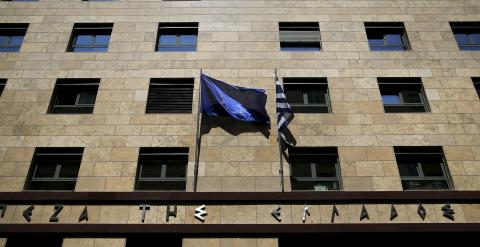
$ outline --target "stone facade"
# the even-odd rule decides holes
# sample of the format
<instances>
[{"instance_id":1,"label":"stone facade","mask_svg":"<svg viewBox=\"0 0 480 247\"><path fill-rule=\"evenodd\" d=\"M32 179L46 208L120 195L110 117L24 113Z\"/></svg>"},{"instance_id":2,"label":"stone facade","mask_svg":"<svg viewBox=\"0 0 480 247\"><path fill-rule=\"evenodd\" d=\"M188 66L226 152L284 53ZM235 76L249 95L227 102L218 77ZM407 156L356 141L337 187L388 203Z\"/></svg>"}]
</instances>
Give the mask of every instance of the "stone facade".
<instances>
[{"instance_id":1,"label":"stone facade","mask_svg":"<svg viewBox=\"0 0 480 247\"><path fill-rule=\"evenodd\" d=\"M241 86L264 88L268 93L267 109L271 118L275 120L275 98L274 69L280 77L327 77L331 99L332 114L297 114L289 128L297 139L297 146L338 146L344 191L401 191L402 187L392 146L442 146L456 190L480 191L480 102L470 77L480 76L479 52L459 51L449 24L450 21L480 21L480 2L475 0L417 1L413 0L357 1L322 0L312 1L239 0L165 1L116 0L111 2L97 2L41 0L37 2L0 2L0 23L30 23L24 42L19 53L0 53L0 78L8 79L5 90L0 98L0 192L18 192L23 190L35 147L85 147L75 191L133 192L139 147L189 147L187 191L192 191L194 160L197 101L200 69L210 76ZM203 124L207 131L202 135L198 190L204 192L263 192L280 191L279 158L275 121L266 136L264 130L248 125L236 127L244 129L236 136L206 119ZM72 115L46 114L55 83L58 78L101 78L94 114ZM144 114L150 78L180 78L195 78L192 114ZM376 77L421 77L431 110L427 113L384 113ZM323 51L315 52L280 52L278 23L282 21L319 22ZM405 23L412 50L404 52L370 52L363 22L369 21L389 22L396 21ZM199 22L197 52L154 52L158 22ZM108 53L65 53L74 23L114 23ZM205 246L277 246L277 239L203 239ZM124 246L125 239L75 239L64 239L64 246ZM478 222L478 205L471 205L460 218L465 222ZM290 191L288 163L284 162L286 191ZM195 239L184 239L184 246L200 246ZM100 210L98 220L108 223L109 216ZM374 205L374 218L383 213L383 207ZM130 205L118 208L129 212ZM130 215L121 222L129 223Z\"/></svg>"}]
</instances>

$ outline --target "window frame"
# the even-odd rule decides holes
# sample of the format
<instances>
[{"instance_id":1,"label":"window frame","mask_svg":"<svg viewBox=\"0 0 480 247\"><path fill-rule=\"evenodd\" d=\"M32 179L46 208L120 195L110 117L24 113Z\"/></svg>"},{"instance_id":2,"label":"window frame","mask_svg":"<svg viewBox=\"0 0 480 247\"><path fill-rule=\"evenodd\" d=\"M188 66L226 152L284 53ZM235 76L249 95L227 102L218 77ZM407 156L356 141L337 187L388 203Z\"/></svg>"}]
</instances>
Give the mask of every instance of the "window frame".
<instances>
[{"instance_id":1,"label":"window frame","mask_svg":"<svg viewBox=\"0 0 480 247\"><path fill-rule=\"evenodd\" d=\"M112 33L113 29L113 23L75 23L72 32L68 47L66 52L81 53L85 52L92 53L99 53L108 52L109 47ZM92 45L77 45L76 43L79 35L89 35L94 37ZM109 35L108 45L95 45L95 40L98 35ZM90 50L74 51L78 48L83 48L98 49L96 48L105 49L100 51L94 50Z\"/></svg>"},{"instance_id":2,"label":"window frame","mask_svg":"<svg viewBox=\"0 0 480 247\"><path fill-rule=\"evenodd\" d=\"M174 23L162 22L158 24L157 34L157 38L155 46L155 52L196 52L198 47L198 23L192 22L178 23ZM161 45L161 35L176 35L176 45ZM196 38L195 45L181 45L181 39L182 35L194 35ZM172 49L170 50L161 50L166 48ZM187 50L180 50L183 48L187 48Z\"/></svg>"},{"instance_id":3,"label":"window frame","mask_svg":"<svg viewBox=\"0 0 480 247\"><path fill-rule=\"evenodd\" d=\"M76 184L83 156L84 148L72 147L74 148L59 148L55 147L51 148L47 148L37 147L35 150L24 187L24 191L75 191ZM60 177L61 170L65 165L66 159L62 159L61 156L79 156L77 176L74 178L64 177ZM49 156L56 157L55 162L55 169L54 176L50 177L36 177L38 169L42 164L40 161L42 156ZM32 184L35 182L49 182L53 183L64 182L73 182L73 188L70 190L52 189L32 189ZM70 159L67 161L71 161L74 159Z\"/></svg>"},{"instance_id":4,"label":"window frame","mask_svg":"<svg viewBox=\"0 0 480 247\"><path fill-rule=\"evenodd\" d=\"M151 148L140 148L139 156L137 164L137 169L135 179L134 191L161 191L178 192L182 192L186 191L187 187L188 165L188 156L189 148L160 148L155 147ZM166 177L168 163L168 159L161 159L162 156L185 156L186 160L185 166L185 177ZM160 158L158 160L160 164L160 177L142 177L143 167L144 166L142 158L145 156L157 156ZM179 182L183 182L185 186L183 190L167 190L145 189L139 189L142 182L155 182L160 183Z\"/></svg>"},{"instance_id":5,"label":"window frame","mask_svg":"<svg viewBox=\"0 0 480 247\"><path fill-rule=\"evenodd\" d=\"M385 113L426 113L431 112L429 104L428 99L425 92L421 78L416 77L408 78L386 77L378 77L377 81L384 110ZM412 87L416 86L418 91L415 91L419 96L421 103L405 103L403 95L406 92L414 92L414 89L405 89L399 88L403 85ZM383 100L383 95L393 95L391 94L385 94L381 91L387 91L398 92L396 94L399 98L399 104L385 104ZM419 107L422 106L425 111L394 111L388 110L387 112L387 107ZM388 86L390 88L384 88Z\"/></svg>"},{"instance_id":6,"label":"window frame","mask_svg":"<svg viewBox=\"0 0 480 247\"><path fill-rule=\"evenodd\" d=\"M57 79L48 110L47 114L91 114L94 112L94 108L96 103L96 99L98 95L98 91L100 82L100 79L85 79L76 78L72 79ZM80 93L87 90L81 91L76 91L76 97L74 105L59 105L57 102L59 101L62 91L67 90L64 88L70 87L74 87L81 88L82 86L87 87L96 87L95 95L95 99L93 104L82 104L78 103L80 99ZM87 112L73 112L75 111L67 112L56 112L54 111L59 108L69 108L74 109L91 108L91 111Z\"/></svg>"},{"instance_id":7,"label":"window frame","mask_svg":"<svg viewBox=\"0 0 480 247\"><path fill-rule=\"evenodd\" d=\"M322 51L322 46L321 37L320 26L318 22L279 22L279 37L280 51L295 52L311 52ZM297 36L291 35L295 33L300 34L306 34L309 32L313 33L307 38L311 38L313 40L301 40L301 38ZM289 40L293 37L297 37L298 40L293 41ZM313 35L314 32L317 35ZM318 34L318 40L316 37ZM302 29L307 29L303 31Z\"/></svg>"},{"instance_id":8,"label":"window frame","mask_svg":"<svg viewBox=\"0 0 480 247\"><path fill-rule=\"evenodd\" d=\"M394 152L402 186L403 191L430 191L436 189L406 189L403 184L404 181L442 181L446 182L448 188L444 189L437 189L440 190L454 190L454 186L453 182L443 150L441 147L394 147ZM439 165L444 176L425 176L424 171L422 167L422 162L417 161L410 164L416 164L416 169L418 173L418 176L403 176L400 173L400 166L402 163L402 161L399 162L399 157L397 157L403 155L437 155L441 157L441 161Z\"/></svg>"},{"instance_id":9,"label":"window frame","mask_svg":"<svg viewBox=\"0 0 480 247\"><path fill-rule=\"evenodd\" d=\"M480 35L480 22L449 22L456 43L460 51L476 51L480 50L480 42L478 43L474 43L470 36L473 34L477 34ZM457 34L462 34L467 35L467 39L470 41L469 44L460 44L457 39L456 35L459 35ZM467 49L471 47L478 48L476 49Z\"/></svg>"},{"instance_id":10,"label":"window frame","mask_svg":"<svg viewBox=\"0 0 480 247\"><path fill-rule=\"evenodd\" d=\"M20 52L22 46L29 26L29 24L25 23L3 23L1 24L0 25L0 37L7 37L8 41L6 45L4 47L1 43L0 45L0 53L7 52ZM14 45L9 45L11 42L13 36L22 36L22 40L18 46ZM13 48L17 50L7 50Z\"/></svg>"},{"instance_id":11,"label":"window frame","mask_svg":"<svg viewBox=\"0 0 480 247\"><path fill-rule=\"evenodd\" d=\"M337 148L327 147L297 147L295 148L289 148L289 152L288 161L290 172L290 177L292 192L312 191L316 192L335 191L343 191L343 185L341 172L340 161ZM327 157L332 156L331 159L336 161L333 165L335 170L335 177L318 177L316 171L318 163L316 162L312 162L313 158L309 159L309 163L304 165L310 167L311 177L302 177L294 176L293 161L296 156L313 156L317 158ZM304 190L294 189L294 180L301 183L304 182L330 182L337 183L339 189L325 190L317 190L313 189L309 190Z\"/></svg>"},{"instance_id":12,"label":"window frame","mask_svg":"<svg viewBox=\"0 0 480 247\"><path fill-rule=\"evenodd\" d=\"M328 82L328 78L316 77L284 77L283 80L283 88L289 104L291 106L294 113L315 114L325 114L332 113L331 101L330 96ZM320 87L324 87L319 91L323 92L325 99L325 104L308 104L308 94L304 94L305 90L301 90L302 94L303 103L296 103L291 101L288 97L289 91L294 91L289 88L293 85L312 85ZM315 108L320 109L326 109L326 111L319 111L307 112L299 108L304 107L310 108L315 110ZM304 102L307 101L307 103Z\"/></svg>"},{"instance_id":13,"label":"window frame","mask_svg":"<svg viewBox=\"0 0 480 247\"><path fill-rule=\"evenodd\" d=\"M396 52L407 51L412 50L409 40L407 32L403 22L364 22L367 37L367 41L369 46L370 51L377 51ZM387 34L399 34L402 42L402 46L393 44L388 44L386 38ZM370 44L370 40L369 36L377 35L380 34L383 36L383 45L374 45ZM386 48L391 47L402 47L404 50L388 49L374 49L377 47L382 47Z\"/></svg>"}]
</instances>

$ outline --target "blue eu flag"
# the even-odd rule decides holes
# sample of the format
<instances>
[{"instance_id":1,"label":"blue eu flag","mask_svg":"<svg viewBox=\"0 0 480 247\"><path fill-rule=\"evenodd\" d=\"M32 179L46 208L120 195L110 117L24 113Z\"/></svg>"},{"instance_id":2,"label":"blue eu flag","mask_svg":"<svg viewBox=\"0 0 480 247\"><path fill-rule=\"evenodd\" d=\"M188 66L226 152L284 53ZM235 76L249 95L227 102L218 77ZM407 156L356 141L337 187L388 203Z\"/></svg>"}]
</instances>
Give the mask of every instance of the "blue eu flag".
<instances>
[{"instance_id":1,"label":"blue eu flag","mask_svg":"<svg viewBox=\"0 0 480 247\"><path fill-rule=\"evenodd\" d=\"M270 119L265 108L267 97L266 91L262 89L248 88L233 86L205 75L201 73L201 112L211 116L230 116L238 120L250 122L270 123Z\"/></svg>"}]
</instances>

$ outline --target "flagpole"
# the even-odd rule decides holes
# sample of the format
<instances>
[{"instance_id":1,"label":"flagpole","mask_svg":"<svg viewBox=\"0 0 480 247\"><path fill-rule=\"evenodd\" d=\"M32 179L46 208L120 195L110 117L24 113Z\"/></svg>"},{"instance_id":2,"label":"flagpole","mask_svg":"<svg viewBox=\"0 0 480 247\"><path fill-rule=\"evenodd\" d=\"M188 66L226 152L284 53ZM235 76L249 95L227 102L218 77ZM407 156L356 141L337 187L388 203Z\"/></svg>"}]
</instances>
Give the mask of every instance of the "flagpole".
<instances>
[{"instance_id":1,"label":"flagpole","mask_svg":"<svg viewBox=\"0 0 480 247\"><path fill-rule=\"evenodd\" d=\"M278 126L277 127L277 140L279 144L280 165L279 174L280 172L281 180L281 189L283 193L284 191L284 174L283 163L282 144L282 138L280 138L280 132ZM276 83L278 80L277 71L275 67L275 89L276 87ZM277 119L277 126L278 124L278 117ZM276 110L278 111L278 109ZM278 112L276 113L278 114Z\"/></svg>"},{"instance_id":2,"label":"flagpole","mask_svg":"<svg viewBox=\"0 0 480 247\"><path fill-rule=\"evenodd\" d=\"M201 68L200 73L199 89L197 108L197 121L196 138L195 159L194 172L193 191L196 192L197 190L198 171L199 167L200 146L200 141L201 135L200 131L201 121L200 115L201 117L201 82L202 70Z\"/></svg>"}]
</instances>

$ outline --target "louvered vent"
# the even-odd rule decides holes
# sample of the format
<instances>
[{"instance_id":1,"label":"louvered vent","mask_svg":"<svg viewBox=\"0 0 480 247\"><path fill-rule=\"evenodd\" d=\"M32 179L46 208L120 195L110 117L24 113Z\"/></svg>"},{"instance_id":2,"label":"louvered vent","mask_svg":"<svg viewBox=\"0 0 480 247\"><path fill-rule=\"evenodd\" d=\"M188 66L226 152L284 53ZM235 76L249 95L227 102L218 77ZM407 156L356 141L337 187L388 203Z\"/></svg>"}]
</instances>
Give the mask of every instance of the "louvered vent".
<instances>
[{"instance_id":1,"label":"louvered vent","mask_svg":"<svg viewBox=\"0 0 480 247\"><path fill-rule=\"evenodd\" d=\"M192 77L187 79L183 78L174 79L171 78L167 79L152 79L150 85L146 113L192 113L193 84L194 81Z\"/></svg>"}]
</instances>

